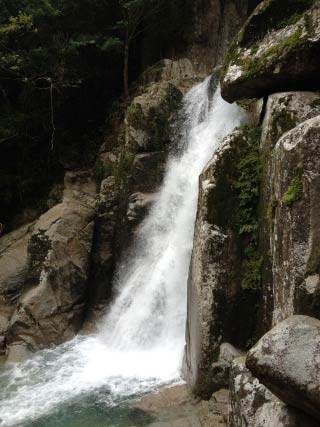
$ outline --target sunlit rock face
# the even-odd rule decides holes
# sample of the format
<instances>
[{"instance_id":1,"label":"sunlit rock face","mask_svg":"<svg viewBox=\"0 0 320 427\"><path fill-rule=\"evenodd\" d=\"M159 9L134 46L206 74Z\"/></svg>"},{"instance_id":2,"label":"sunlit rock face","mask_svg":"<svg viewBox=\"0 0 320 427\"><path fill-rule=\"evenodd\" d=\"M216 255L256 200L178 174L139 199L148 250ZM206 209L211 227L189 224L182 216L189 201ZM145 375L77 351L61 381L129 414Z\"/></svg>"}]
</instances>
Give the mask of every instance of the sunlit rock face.
<instances>
[{"instance_id":1,"label":"sunlit rock face","mask_svg":"<svg viewBox=\"0 0 320 427\"><path fill-rule=\"evenodd\" d=\"M234 360L231 366L230 379L230 402L229 427L238 427L244 424L249 427L298 427L302 426L307 427L316 427L319 423L307 414L297 409L282 402L254 376L245 365L245 356Z\"/></svg>"},{"instance_id":2,"label":"sunlit rock face","mask_svg":"<svg viewBox=\"0 0 320 427\"><path fill-rule=\"evenodd\" d=\"M265 256L265 262L262 279L264 302L263 313L264 332L270 328L274 316L274 321L281 320L281 316L285 316L289 313L299 313L317 315L317 308L312 301L313 297L310 293L307 298L282 298L282 304L279 299L281 294L285 292L297 295L298 288L294 289L296 285L294 280L288 279L282 281L278 273L285 269L280 255L274 258L271 251L272 241L277 249L277 254L284 242L279 241L277 234L279 229L276 225L276 215L279 204L275 193L275 181L280 178L274 175L273 165L276 160L278 164L278 171L282 170L283 174L295 174L297 165L292 164L292 171L284 170L286 166L281 164L281 159L277 158L275 146L279 140L285 133L290 131L303 122L318 115L320 111L320 94L315 92L282 92L269 96L266 103L265 112L262 123L261 147L262 169L262 181L260 193L260 206L259 210L260 220L260 245ZM306 203L304 207L304 214L300 221L306 221L303 227L306 237L309 229L309 222ZM283 207L279 217L282 233L288 233L282 227L285 221ZM291 215L295 216L294 211L295 207L293 202L289 211ZM292 277L296 275L296 269L291 269ZM287 225L291 228L292 224L288 220ZM272 296L275 295L275 303ZM306 173L310 175L307 169Z\"/></svg>"},{"instance_id":3,"label":"sunlit rock face","mask_svg":"<svg viewBox=\"0 0 320 427\"><path fill-rule=\"evenodd\" d=\"M246 361L246 365L257 378L274 393L285 402L311 415L319 420L320 416L320 372L318 360L319 360L320 342L320 321L316 319L306 316L292 316L279 324L264 336L249 352Z\"/></svg>"},{"instance_id":4,"label":"sunlit rock face","mask_svg":"<svg viewBox=\"0 0 320 427\"><path fill-rule=\"evenodd\" d=\"M5 337L7 347L20 342L31 349L57 344L73 337L81 327L85 303L86 291L93 234L93 225L96 188L88 173L66 173L63 201L49 210L35 222L13 232L1 239L1 253L0 257L1 273L1 300L5 307L1 312L1 332Z\"/></svg>"},{"instance_id":5,"label":"sunlit rock face","mask_svg":"<svg viewBox=\"0 0 320 427\"><path fill-rule=\"evenodd\" d=\"M320 237L319 208L320 204L319 193L320 177L319 173L320 167L320 115L302 123L282 136L275 146L272 156L271 173L272 200L271 223L271 246L274 298L274 304L273 323L275 324L293 314L307 314L317 317L319 316L319 292L320 288L319 275L320 255L319 251Z\"/></svg>"},{"instance_id":6,"label":"sunlit rock face","mask_svg":"<svg viewBox=\"0 0 320 427\"><path fill-rule=\"evenodd\" d=\"M245 98L255 98L279 91L319 89L318 70L318 61L320 50L320 8L318 0L292 1L279 2L275 0L266 0L258 6L245 25L227 54L221 75L222 95L229 102Z\"/></svg>"}]
</instances>

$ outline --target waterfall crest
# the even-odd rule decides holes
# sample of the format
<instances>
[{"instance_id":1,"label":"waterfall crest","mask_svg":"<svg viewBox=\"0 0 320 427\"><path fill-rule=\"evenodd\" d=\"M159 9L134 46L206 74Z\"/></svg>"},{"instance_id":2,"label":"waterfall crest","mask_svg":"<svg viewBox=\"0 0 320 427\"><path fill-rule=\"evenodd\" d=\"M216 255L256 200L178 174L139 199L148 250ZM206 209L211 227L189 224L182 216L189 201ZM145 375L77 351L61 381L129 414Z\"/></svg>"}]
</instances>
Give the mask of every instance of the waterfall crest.
<instances>
[{"instance_id":1,"label":"waterfall crest","mask_svg":"<svg viewBox=\"0 0 320 427\"><path fill-rule=\"evenodd\" d=\"M184 98L182 114L184 118L181 132L180 149L169 156L164 182L150 213L144 222L132 252L134 256L120 265L115 282L117 296L94 336L86 337L80 336L62 346L39 352L26 362L2 369L0 373L0 427L21 426L46 414L55 412L61 405L84 396L95 396L98 401L110 406L115 405L128 398L180 380L180 376L185 340L187 278L192 246L198 191L198 176L224 137L240 124L243 115L237 106L228 104L221 99L219 88L215 93L212 100L208 99L210 77L194 88Z\"/></svg>"}]
</instances>

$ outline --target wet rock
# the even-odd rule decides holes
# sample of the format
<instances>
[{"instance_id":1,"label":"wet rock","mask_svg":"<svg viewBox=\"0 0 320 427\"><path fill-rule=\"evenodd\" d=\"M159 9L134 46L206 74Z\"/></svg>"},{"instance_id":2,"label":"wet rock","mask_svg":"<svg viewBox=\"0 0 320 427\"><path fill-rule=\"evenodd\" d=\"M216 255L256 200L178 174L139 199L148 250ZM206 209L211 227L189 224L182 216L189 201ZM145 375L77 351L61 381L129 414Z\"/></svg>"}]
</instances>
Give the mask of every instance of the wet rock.
<instances>
[{"instance_id":1,"label":"wet rock","mask_svg":"<svg viewBox=\"0 0 320 427\"><path fill-rule=\"evenodd\" d=\"M152 416L154 421L147 425L154 427L227 427L228 401L228 390L221 390L213 395L209 402L199 400L194 397L185 384L171 387L162 389L157 393L151 394L144 397L134 405L133 411L139 411L146 416Z\"/></svg>"},{"instance_id":2,"label":"wet rock","mask_svg":"<svg viewBox=\"0 0 320 427\"><path fill-rule=\"evenodd\" d=\"M22 227L15 231L3 236L0 240L0 322L1 348L0 352L5 352L6 348L6 338L9 322L16 308L17 301L23 292L24 283L28 268L28 243L35 224L31 223Z\"/></svg>"},{"instance_id":3,"label":"wet rock","mask_svg":"<svg viewBox=\"0 0 320 427\"><path fill-rule=\"evenodd\" d=\"M239 252L237 217L238 195L233 183L236 181L235 168L240 158L242 149L248 143L245 134L240 130L236 130L224 140L217 151L200 176L200 185L194 243L188 282L188 299L185 364L185 374L192 389L201 397L208 398L217 387L225 386L225 378L228 368L226 363L219 363L220 345L225 341L238 346L244 343L252 332L251 324L253 316L247 322L250 309L246 299L242 299L241 274L241 256ZM241 307L247 307L240 316ZM217 376L219 370L219 381L215 383Z\"/></svg>"},{"instance_id":4,"label":"wet rock","mask_svg":"<svg viewBox=\"0 0 320 427\"><path fill-rule=\"evenodd\" d=\"M179 385L175 386L161 389L158 393L150 394L142 398L134 407L141 410L145 412L159 412L166 408L175 407L187 404L187 403L196 404L197 401L190 391L186 385Z\"/></svg>"},{"instance_id":5,"label":"wet rock","mask_svg":"<svg viewBox=\"0 0 320 427\"><path fill-rule=\"evenodd\" d=\"M95 226L89 292L89 308L85 326L86 330L92 330L94 322L104 313L103 307L109 300L112 294L112 283L115 267L118 261L130 252L133 239L152 205L163 179L168 149L171 145L173 129L171 125L181 105L182 95L201 78L188 59L183 58L176 61L166 59L147 69L134 87L134 96L126 112L125 123L108 136L100 151L98 169L101 185L97 201L97 215L95 221Z\"/></svg>"},{"instance_id":6,"label":"wet rock","mask_svg":"<svg viewBox=\"0 0 320 427\"><path fill-rule=\"evenodd\" d=\"M276 0L266 0L258 6L241 31L237 40L229 50L221 73L222 95L229 102L245 98L258 98L274 92L296 90L319 90L318 69L318 59L320 51L319 37L320 33L320 6L316 0L297 1L287 0L280 3Z\"/></svg>"},{"instance_id":7,"label":"wet rock","mask_svg":"<svg viewBox=\"0 0 320 427\"><path fill-rule=\"evenodd\" d=\"M225 389L221 389L213 394L208 403L208 408L200 418L201 427L225 427L228 425L229 403L229 390Z\"/></svg>"},{"instance_id":8,"label":"wet rock","mask_svg":"<svg viewBox=\"0 0 320 427\"><path fill-rule=\"evenodd\" d=\"M319 294L320 290L318 277L320 262L319 242L320 230L319 210L320 206L319 190L320 180L319 172L320 168L320 115L304 122L282 136L276 145L272 154L271 177L270 187L272 190L270 215L271 227L271 244L273 283L274 304L273 323L275 324L293 314L304 314L319 317Z\"/></svg>"},{"instance_id":9,"label":"wet rock","mask_svg":"<svg viewBox=\"0 0 320 427\"><path fill-rule=\"evenodd\" d=\"M157 83L152 83L146 88L142 94L134 98L127 111L125 121L126 132L125 137L127 150L137 152L159 151L163 150L170 140L170 122L173 122L173 116L179 107L183 96L181 91L171 82L162 81Z\"/></svg>"},{"instance_id":10,"label":"wet rock","mask_svg":"<svg viewBox=\"0 0 320 427\"><path fill-rule=\"evenodd\" d=\"M32 352L26 343L18 342L19 343L15 343L11 344L10 348L9 348L6 360L6 363L20 363L24 361L29 358L32 354Z\"/></svg>"},{"instance_id":11,"label":"wet rock","mask_svg":"<svg viewBox=\"0 0 320 427\"><path fill-rule=\"evenodd\" d=\"M151 394L144 397L134 406L133 410L136 411L138 410L145 414L153 417L153 422L147 424L151 427L201 427L199 418L202 407L200 403L193 396L185 385L180 385L162 389L157 393Z\"/></svg>"},{"instance_id":12,"label":"wet rock","mask_svg":"<svg viewBox=\"0 0 320 427\"><path fill-rule=\"evenodd\" d=\"M264 336L249 352L246 361L246 365L255 376L267 387L283 401L291 405L304 411L320 420L320 365L319 361L320 343L320 321L311 317L303 316L292 316L279 324Z\"/></svg>"}]
</instances>

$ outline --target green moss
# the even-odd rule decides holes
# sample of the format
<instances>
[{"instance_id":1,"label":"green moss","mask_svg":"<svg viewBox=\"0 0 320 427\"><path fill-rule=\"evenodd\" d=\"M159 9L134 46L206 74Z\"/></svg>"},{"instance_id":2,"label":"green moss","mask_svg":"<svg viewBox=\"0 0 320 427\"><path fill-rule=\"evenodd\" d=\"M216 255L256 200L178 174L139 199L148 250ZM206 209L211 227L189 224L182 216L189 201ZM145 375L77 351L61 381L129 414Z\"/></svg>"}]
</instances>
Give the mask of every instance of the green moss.
<instances>
[{"instance_id":1,"label":"green moss","mask_svg":"<svg viewBox=\"0 0 320 427\"><path fill-rule=\"evenodd\" d=\"M224 62L221 68L220 75L220 82L222 83L224 80L227 74L230 65L233 64L237 63L239 56L238 51L238 47L236 43L233 43L230 47L225 57Z\"/></svg>"},{"instance_id":2,"label":"green moss","mask_svg":"<svg viewBox=\"0 0 320 427\"><path fill-rule=\"evenodd\" d=\"M150 107L147 114L144 113L140 104L134 102L128 107L126 118L128 125L135 129L143 131L147 140L148 149L157 151L161 151L166 143L168 143L170 139L170 126L172 115L177 111L178 111L181 104L182 94L175 86L171 85L166 90L163 97L158 104L153 107Z\"/></svg>"},{"instance_id":3,"label":"green moss","mask_svg":"<svg viewBox=\"0 0 320 427\"><path fill-rule=\"evenodd\" d=\"M283 198L283 202L287 205L291 205L295 202L301 200L303 197L303 182L301 178L297 177L292 180L292 181L288 189Z\"/></svg>"},{"instance_id":4,"label":"green moss","mask_svg":"<svg viewBox=\"0 0 320 427\"><path fill-rule=\"evenodd\" d=\"M253 234L256 239L257 227L256 210L258 205L261 179L261 174L262 168L259 147L260 147L261 133L261 127L257 127L253 128L245 127L244 130L246 136L247 142L241 153L241 157L239 162L236 167L238 176L238 179L235 185L238 192L239 210L239 234Z\"/></svg>"},{"instance_id":5,"label":"green moss","mask_svg":"<svg viewBox=\"0 0 320 427\"><path fill-rule=\"evenodd\" d=\"M302 46L303 42L301 39L302 32L302 28L300 26L291 36L285 39L281 42L271 47L266 51L262 54L257 57L247 59L241 62L242 67L246 72L248 76L254 77L259 74L264 70L270 65L275 63L283 54L296 49L300 46Z\"/></svg>"},{"instance_id":6,"label":"green moss","mask_svg":"<svg viewBox=\"0 0 320 427\"><path fill-rule=\"evenodd\" d=\"M242 129L244 142L241 146L238 160L235 166L236 179L233 185L235 189L237 197L237 230L242 254L241 279L241 283L243 290L257 291L261 285L261 272L263 260L258 250L258 237L259 233L258 226L258 208L260 196L262 165L260 153L261 127L253 127L244 126Z\"/></svg>"},{"instance_id":7,"label":"green moss","mask_svg":"<svg viewBox=\"0 0 320 427\"><path fill-rule=\"evenodd\" d=\"M237 104L246 111L250 113L254 110L255 105L258 100L257 98L254 98L250 99L245 99L236 101Z\"/></svg>"},{"instance_id":8,"label":"green moss","mask_svg":"<svg viewBox=\"0 0 320 427\"><path fill-rule=\"evenodd\" d=\"M255 290L259 289L262 277L262 266L264 261L263 257L258 255L259 254L254 253L254 255L250 257L245 267L245 272L242 279L241 283L243 290Z\"/></svg>"},{"instance_id":9,"label":"green moss","mask_svg":"<svg viewBox=\"0 0 320 427\"><path fill-rule=\"evenodd\" d=\"M127 110L126 119L129 125L136 129L144 129L146 124L144 123L146 122L145 117L140 104L136 104L135 102L131 103Z\"/></svg>"}]
</instances>

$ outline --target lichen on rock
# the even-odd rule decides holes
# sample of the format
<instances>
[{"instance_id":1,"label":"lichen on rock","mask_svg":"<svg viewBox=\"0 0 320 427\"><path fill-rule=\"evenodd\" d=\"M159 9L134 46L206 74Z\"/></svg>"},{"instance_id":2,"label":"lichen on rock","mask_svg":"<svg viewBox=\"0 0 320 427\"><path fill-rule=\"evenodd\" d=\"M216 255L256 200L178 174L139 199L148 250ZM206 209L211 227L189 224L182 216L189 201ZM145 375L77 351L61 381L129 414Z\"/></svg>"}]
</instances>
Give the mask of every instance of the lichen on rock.
<instances>
[{"instance_id":1,"label":"lichen on rock","mask_svg":"<svg viewBox=\"0 0 320 427\"><path fill-rule=\"evenodd\" d=\"M229 102L244 98L256 98L279 91L292 90L302 90L319 89L318 72L318 60L320 49L319 37L320 31L319 21L320 9L318 1L300 1L286 2L288 8L276 0L265 0L255 11L245 25L237 39L233 44L226 56L221 75L222 95Z\"/></svg>"}]
</instances>

